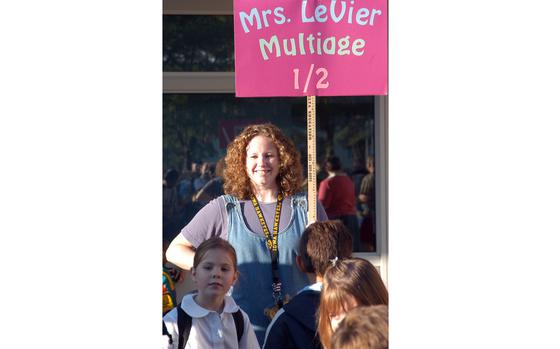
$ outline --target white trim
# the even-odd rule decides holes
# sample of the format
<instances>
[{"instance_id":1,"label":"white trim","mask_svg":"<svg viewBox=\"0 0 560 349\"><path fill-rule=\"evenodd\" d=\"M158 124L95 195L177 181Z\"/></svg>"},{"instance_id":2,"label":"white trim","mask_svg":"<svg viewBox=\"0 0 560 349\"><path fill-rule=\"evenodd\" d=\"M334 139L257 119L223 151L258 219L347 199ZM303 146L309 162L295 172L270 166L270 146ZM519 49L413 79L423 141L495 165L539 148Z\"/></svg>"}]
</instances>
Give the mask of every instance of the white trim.
<instances>
[{"instance_id":1,"label":"white trim","mask_svg":"<svg viewBox=\"0 0 560 349\"><path fill-rule=\"evenodd\" d=\"M234 72L163 72L163 93L235 93L235 83Z\"/></svg>"},{"instance_id":2,"label":"white trim","mask_svg":"<svg viewBox=\"0 0 560 349\"><path fill-rule=\"evenodd\" d=\"M378 270L382 276L382 278L386 285L387 285L385 278L384 279L382 269L383 263L380 256L381 255L375 254L377 253L365 252L355 252L351 255L354 257L362 258L367 260L373 264Z\"/></svg>"},{"instance_id":3,"label":"white trim","mask_svg":"<svg viewBox=\"0 0 560 349\"><path fill-rule=\"evenodd\" d=\"M352 256L362 258L371 262L378 270L386 286L388 287L388 216L387 212L388 202L387 188L388 182L388 121L387 96L374 96L374 104L375 160L375 180L376 220L376 252L354 252Z\"/></svg>"},{"instance_id":4,"label":"white trim","mask_svg":"<svg viewBox=\"0 0 560 349\"><path fill-rule=\"evenodd\" d=\"M388 189L388 107L388 96L375 96L374 105L375 110L374 114L375 122L375 173L376 227L376 244L377 250L375 254L378 256L381 275L386 285L388 285Z\"/></svg>"}]
</instances>

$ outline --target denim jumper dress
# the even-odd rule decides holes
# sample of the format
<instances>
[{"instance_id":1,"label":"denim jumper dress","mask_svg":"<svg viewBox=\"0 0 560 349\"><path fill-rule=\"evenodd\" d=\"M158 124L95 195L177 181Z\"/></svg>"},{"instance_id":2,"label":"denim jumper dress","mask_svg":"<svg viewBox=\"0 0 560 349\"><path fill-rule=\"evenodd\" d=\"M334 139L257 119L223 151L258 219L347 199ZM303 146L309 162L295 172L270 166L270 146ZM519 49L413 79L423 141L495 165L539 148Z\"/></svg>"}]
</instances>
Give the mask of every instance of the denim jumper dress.
<instances>
[{"instance_id":1,"label":"denim jumper dress","mask_svg":"<svg viewBox=\"0 0 560 349\"><path fill-rule=\"evenodd\" d=\"M232 296L238 305L248 314L260 345L264 344L265 331L270 321L264 314L265 308L273 307L272 277L271 258L264 235L259 235L249 230L244 221L240 204L234 196L224 195L228 217L228 241L236 249L239 278L233 287ZM278 256L280 281L282 285L282 297L294 297L298 291L309 284L309 280L305 274L299 271L295 263L297 247L301 236L307 224L307 199L305 194L301 193L284 199L283 204L291 204L292 211L290 220L286 228L278 233Z\"/></svg>"}]
</instances>

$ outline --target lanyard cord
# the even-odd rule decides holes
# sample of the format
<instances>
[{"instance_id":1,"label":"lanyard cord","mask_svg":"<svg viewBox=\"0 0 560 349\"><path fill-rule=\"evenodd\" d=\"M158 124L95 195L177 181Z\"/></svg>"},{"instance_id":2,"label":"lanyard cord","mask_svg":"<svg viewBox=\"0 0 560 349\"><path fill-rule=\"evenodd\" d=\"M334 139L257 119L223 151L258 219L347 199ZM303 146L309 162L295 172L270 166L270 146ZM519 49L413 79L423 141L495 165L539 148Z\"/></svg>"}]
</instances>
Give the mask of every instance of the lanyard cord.
<instances>
[{"instance_id":1,"label":"lanyard cord","mask_svg":"<svg viewBox=\"0 0 560 349\"><path fill-rule=\"evenodd\" d=\"M260 207L254 195L251 196L251 201L254 207L265 236L268 250L269 250L271 256L272 276L273 276L272 280L273 298L280 308L282 306L281 289L281 284L278 272L278 238L280 214L281 212L283 197L281 193L278 193L276 206L274 220L273 231L271 235Z\"/></svg>"}]
</instances>

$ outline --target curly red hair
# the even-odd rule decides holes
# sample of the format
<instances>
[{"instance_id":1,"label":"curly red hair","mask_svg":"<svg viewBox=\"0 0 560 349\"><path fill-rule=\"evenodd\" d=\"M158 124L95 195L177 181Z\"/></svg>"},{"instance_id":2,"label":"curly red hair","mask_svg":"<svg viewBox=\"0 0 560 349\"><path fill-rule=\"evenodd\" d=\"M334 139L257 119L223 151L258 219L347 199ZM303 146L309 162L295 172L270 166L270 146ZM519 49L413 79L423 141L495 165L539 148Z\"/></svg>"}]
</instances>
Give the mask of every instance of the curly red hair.
<instances>
[{"instance_id":1,"label":"curly red hair","mask_svg":"<svg viewBox=\"0 0 560 349\"><path fill-rule=\"evenodd\" d=\"M301 163L301 157L294 144L289 138L285 136L281 130L273 124L268 123L264 124L248 125L228 146L225 161L226 166L224 172L224 192L240 199L250 199L252 192L250 181L246 169L246 149L250 141L255 137L260 135L270 138L278 150L280 161L279 173L276 179L279 187L284 196L293 195L299 191L303 178L303 171Z\"/></svg>"}]
</instances>

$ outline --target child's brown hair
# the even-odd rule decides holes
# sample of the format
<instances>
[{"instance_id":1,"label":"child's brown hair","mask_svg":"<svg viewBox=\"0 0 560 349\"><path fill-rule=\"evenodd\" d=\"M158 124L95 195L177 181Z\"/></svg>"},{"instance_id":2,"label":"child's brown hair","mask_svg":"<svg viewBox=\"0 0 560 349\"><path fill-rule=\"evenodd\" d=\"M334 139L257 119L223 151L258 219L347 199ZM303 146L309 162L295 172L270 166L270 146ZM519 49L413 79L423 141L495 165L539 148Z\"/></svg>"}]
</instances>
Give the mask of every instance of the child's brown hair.
<instances>
[{"instance_id":1,"label":"child's brown hair","mask_svg":"<svg viewBox=\"0 0 560 349\"><path fill-rule=\"evenodd\" d=\"M193 264L193 269L195 269L203 259L206 254L209 250L221 249L230 255L233 263L234 270L237 271L237 259L236 252L233 246L227 241L219 237L212 237L202 242L196 249Z\"/></svg>"},{"instance_id":2,"label":"child's brown hair","mask_svg":"<svg viewBox=\"0 0 560 349\"><path fill-rule=\"evenodd\" d=\"M316 274L322 277L325 273L326 269L335 258L342 259L350 258L352 254L352 236L342 222L331 220L330 221L316 222L308 226L302 234L297 251L307 272Z\"/></svg>"},{"instance_id":3,"label":"child's brown hair","mask_svg":"<svg viewBox=\"0 0 560 349\"><path fill-rule=\"evenodd\" d=\"M359 306L384 304L382 305L388 305L388 292L376 268L367 260L360 258L353 258L334 262L332 266L327 269L324 276L319 309L317 315L320 340L325 349L330 349L330 341L333 331L330 322L330 314L336 314L348 309L344 308L349 296L353 296Z\"/></svg>"}]
</instances>

